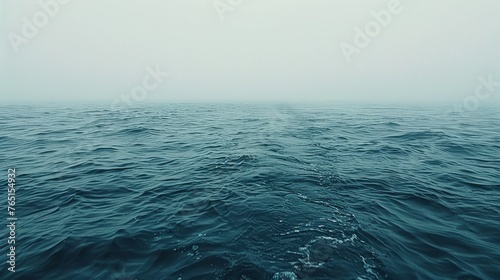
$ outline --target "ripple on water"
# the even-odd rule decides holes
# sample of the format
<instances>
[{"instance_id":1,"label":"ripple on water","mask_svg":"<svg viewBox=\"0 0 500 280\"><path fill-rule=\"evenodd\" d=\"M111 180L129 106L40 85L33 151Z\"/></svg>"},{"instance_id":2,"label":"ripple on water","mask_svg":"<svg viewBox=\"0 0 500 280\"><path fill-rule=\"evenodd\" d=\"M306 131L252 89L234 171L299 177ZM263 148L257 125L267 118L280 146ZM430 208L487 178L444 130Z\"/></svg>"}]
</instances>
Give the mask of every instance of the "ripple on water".
<instances>
[{"instance_id":1,"label":"ripple on water","mask_svg":"<svg viewBox=\"0 0 500 280\"><path fill-rule=\"evenodd\" d=\"M21 106L0 110L0 165L18 170L16 201L19 220L18 271L12 279L138 279L213 279L222 280L273 279L496 279L500 272L496 263L500 258L499 154L500 111L478 110L474 119L463 118L456 122L440 119L441 109L336 107L279 105L273 106L193 104L174 104L113 111L97 106Z\"/></svg>"}]
</instances>

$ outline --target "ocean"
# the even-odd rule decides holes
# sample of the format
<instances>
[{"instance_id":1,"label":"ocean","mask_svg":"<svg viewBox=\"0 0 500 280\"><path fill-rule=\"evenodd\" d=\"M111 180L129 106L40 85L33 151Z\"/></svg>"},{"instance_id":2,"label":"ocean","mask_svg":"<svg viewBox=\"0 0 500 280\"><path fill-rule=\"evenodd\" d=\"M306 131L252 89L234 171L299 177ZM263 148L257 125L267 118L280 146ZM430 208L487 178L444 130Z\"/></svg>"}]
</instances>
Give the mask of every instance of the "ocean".
<instances>
[{"instance_id":1,"label":"ocean","mask_svg":"<svg viewBox=\"0 0 500 280\"><path fill-rule=\"evenodd\" d=\"M9 271L9 226L2 230L1 279L166 279L179 280L202 279L236 280L351 279L500 279L500 109L486 108L464 114L445 114L448 108L408 106L195 104L140 105L115 111L100 105L72 105L0 106L0 165L4 189L0 217L8 226L15 217L15 272ZM15 169L15 214L8 213L8 169Z\"/></svg>"}]
</instances>

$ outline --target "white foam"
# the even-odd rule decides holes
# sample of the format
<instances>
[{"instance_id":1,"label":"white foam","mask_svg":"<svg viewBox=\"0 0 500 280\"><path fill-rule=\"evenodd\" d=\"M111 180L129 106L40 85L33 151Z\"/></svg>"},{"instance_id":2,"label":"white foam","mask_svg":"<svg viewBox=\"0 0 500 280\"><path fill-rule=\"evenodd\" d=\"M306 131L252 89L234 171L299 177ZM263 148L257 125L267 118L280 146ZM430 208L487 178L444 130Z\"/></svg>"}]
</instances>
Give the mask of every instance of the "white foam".
<instances>
[{"instance_id":1,"label":"white foam","mask_svg":"<svg viewBox=\"0 0 500 280\"><path fill-rule=\"evenodd\" d=\"M279 272L275 273L272 279L273 280L296 280L298 279L295 273L291 272Z\"/></svg>"}]
</instances>

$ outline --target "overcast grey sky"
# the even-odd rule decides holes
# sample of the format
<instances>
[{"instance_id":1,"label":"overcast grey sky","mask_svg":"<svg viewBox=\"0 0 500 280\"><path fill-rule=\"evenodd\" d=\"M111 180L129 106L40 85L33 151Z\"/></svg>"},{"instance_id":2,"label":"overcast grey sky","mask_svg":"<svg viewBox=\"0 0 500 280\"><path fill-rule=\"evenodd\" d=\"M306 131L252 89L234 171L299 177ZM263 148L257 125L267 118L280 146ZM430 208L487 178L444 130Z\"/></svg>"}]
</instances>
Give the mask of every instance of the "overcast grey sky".
<instances>
[{"instance_id":1,"label":"overcast grey sky","mask_svg":"<svg viewBox=\"0 0 500 280\"><path fill-rule=\"evenodd\" d=\"M170 74L148 92L148 101L283 101L446 102L461 102L481 84L478 77L500 81L500 2L496 0L433 0L244 0L240 3L236 0L123 0L117 1L89 0L59 0L40 0L51 5L44 8L36 0L0 0L1 31L0 52L0 102L49 101L54 100L111 101L141 85L150 68L158 68ZM374 35L361 47L355 43L356 28ZM485 103L500 102L500 87L496 87ZM358 51L345 56L346 44ZM378 24L372 12L379 14ZM29 28L33 23L35 31Z\"/></svg>"}]
</instances>

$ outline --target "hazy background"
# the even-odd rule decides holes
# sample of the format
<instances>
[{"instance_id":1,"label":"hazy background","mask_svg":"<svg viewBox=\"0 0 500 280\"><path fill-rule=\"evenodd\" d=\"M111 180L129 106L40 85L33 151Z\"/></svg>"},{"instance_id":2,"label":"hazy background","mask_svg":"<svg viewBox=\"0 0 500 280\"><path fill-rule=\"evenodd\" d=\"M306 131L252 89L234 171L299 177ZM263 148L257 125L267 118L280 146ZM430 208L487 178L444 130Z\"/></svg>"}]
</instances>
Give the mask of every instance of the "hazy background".
<instances>
[{"instance_id":1,"label":"hazy background","mask_svg":"<svg viewBox=\"0 0 500 280\"><path fill-rule=\"evenodd\" d=\"M352 63L347 63L339 46L343 42L353 44L355 26L362 28L373 19L369 12L386 9L388 1L342 0L245 0L233 10L224 14L225 20L221 21L210 0L122 0L118 1L74 0L66 5L16 54L7 39L10 31L20 35L24 16L30 19L41 9L35 0L1 0L0 33L0 102L83 101L111 102L142 83L146 67L159 65L171 74L157 89L150 93L147 101L215 101L366 102L462 102L466 96L473 94L479 77L493 74L493 79L500 82L500 2L496 0L465 1L451 0L400 0L403 9L359 55L354 54ZM500 103L500 88L483 104Z\"/></svg>"}]
</instances>

